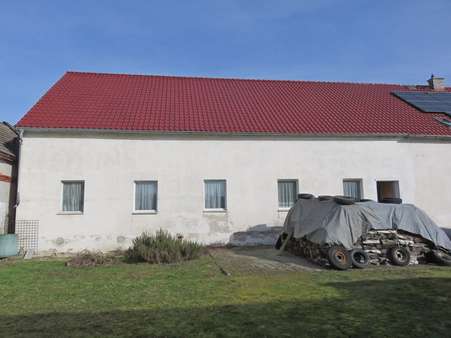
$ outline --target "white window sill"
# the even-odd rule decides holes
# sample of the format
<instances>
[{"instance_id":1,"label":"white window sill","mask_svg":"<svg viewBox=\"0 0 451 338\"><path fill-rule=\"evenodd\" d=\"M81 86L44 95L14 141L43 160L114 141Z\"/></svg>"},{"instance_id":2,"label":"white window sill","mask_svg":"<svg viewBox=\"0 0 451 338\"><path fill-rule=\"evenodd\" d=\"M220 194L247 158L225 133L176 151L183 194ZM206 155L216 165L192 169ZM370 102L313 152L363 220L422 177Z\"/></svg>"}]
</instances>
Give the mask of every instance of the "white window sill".
<instances>
[{"instance_id":1,"label":"white window sill","mask_svg":"<svg viewBox=\"0 0 451 338\"><path fill-rule=\"evenodd\" d=\"M63 212L58 212L57 215L83 215L83 212L71 211L61 211Z\"/></svg>"},{"instance_id":2,"label":"white window sill","mask_svg":"<svg viewBox=\"0 0 451 338\"><path fill-rule=\"evenodd\" d=\"M157 214L157 210L136 210L132 212L132 215L152 215Z\"/></svg>"},{"instance_id":3,"label":"white window sill","mask_svg":"<svg viewBox=\"0 0 451 338\"><path fill-rule=\"evenodd\" d=\"M227 209L222 209L222 208L220 209L204 209L203 212L206 213L227 213Z\"/></svg>"},{"instance_id":4,"label":"white window sill","mask_svg":"<svg viewBox=\"0 0 451 338\"><path fill-rule=\"evenodd\" d=\"M278 208L278 212L287 212L292 208Z\"/></svg>"}]
</instances>

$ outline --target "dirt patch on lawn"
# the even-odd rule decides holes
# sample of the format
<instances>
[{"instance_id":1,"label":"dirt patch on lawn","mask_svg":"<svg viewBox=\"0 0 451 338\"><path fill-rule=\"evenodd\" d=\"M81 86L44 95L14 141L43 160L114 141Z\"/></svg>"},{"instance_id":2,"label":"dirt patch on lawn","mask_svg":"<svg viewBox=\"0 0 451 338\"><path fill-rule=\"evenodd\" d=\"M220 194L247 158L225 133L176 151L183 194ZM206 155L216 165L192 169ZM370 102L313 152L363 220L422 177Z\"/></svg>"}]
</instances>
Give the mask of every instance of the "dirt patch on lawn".
<instances>
[{"instance_id":1,"label":"dirt patch on lawn","mask_svg":"<svg viewBox=\"0 0 451 338\"><path fill-rule=\"evenodd\" d=\"M234 248L220 248L210 249L210 253L218 265L224 270L232 275L237 274L271 273L282 272L311 271L322 271L324 269L310 262L304 258L293 255L287 252L282 252L270 247L236 247Z\"/></svg>"}]
</instances>

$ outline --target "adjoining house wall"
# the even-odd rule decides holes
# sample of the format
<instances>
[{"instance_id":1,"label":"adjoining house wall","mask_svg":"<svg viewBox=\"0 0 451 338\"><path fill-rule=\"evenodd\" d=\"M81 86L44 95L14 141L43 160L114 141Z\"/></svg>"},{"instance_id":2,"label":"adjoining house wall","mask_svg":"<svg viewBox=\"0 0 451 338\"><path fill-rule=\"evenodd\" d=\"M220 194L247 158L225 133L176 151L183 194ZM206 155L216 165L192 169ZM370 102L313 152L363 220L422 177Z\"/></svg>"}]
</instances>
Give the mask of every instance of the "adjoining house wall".
<instances>
[{"instance_id":1,"label":"adjoining house wall","mask_svg":"<svg viewBox=\"0 0 451 338\"><path fill-rule=\"evenodd\" d=\"M0 234L3 234L7 232L7 226L8 218L10 203L10 194L11 184L8 178L10 178L12 173L12 165L8 163L2 162L0 160Z\"/></svg>"},{"instance_id":2,"label":"adjoining house wall","mask_svg":"<svg viewBox=\"0 0 451 338\"><path fill-rule=\"evenodd\" d=\"M361 178L364 198L377 199L376 180L398 180L401 198L407 203L413 203L422 208L441 226L451 227L451 142L418 142L383 139L246 137L180 136L127 136L123 135L93 136L85 135L71 136L71 134L52 136L25 133L22 147L19 186L21 201L17 215L18 220L39 220L39 250L77 251L85 248L105 250L128 247L132 238L143 231L154 231L160 228L208 243L227 243L232 233L265 224L269 226L282 225L287 210L278 210L277 179L298 179L300 191L316 194L343 194L343 179ZM145 215L133 214L134 180L158 180L158 213ZM83 215L61 215L62 180L85 180L85 202ZM204 179L227 179L227 213L204 211Z\"/></svg>"}]
</instances>

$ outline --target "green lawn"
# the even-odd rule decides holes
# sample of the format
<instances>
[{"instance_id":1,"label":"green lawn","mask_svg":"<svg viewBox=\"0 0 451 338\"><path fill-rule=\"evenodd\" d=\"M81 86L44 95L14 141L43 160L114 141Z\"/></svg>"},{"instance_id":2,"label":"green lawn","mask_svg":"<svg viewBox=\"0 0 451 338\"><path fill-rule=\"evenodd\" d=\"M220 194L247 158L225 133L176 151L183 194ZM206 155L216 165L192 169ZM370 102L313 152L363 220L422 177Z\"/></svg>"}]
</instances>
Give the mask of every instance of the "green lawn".
<instances>
[{"instance_id":1,"label":"green lawn","mask_svg":"<svg viewBox=\"0 0 451 338\"><path fill-rule=\"evenodd\" d=\"M408 337L443 337L451 335L451 268L431 267L381 268L362 271L282 272L269 274L245 273L229 276L223 275L209 256L180 265L154 266L143 264L88 268L68 268L59 260L24 261L0 264L0 337L29 336L90 336L163 336L177 337L256 336L361 337L373 336Z\"/></svg>"}]
</instances>

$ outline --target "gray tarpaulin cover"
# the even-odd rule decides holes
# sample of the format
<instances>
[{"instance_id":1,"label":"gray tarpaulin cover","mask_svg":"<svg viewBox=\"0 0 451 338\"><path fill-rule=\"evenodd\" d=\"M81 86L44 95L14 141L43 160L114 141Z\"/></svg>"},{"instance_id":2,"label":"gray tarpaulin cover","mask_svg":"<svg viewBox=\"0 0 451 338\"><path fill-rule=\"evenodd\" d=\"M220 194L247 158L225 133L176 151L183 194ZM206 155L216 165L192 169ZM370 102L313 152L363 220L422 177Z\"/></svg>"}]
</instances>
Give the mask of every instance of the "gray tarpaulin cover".
<instances>
[{"instance_id":1,"label":"gray tarpaulin cover","mask_svg":"<svg viewBox=\"0 0 451 338\"><path fill-rule=\"evenodd\" d=\"M341 205L332 200L321 200L315 198L311 199L299 199L287 215L284 225L284 233L293 234L294 238L306 237L306 239L318 244L334 244L341 245L350 250L355 242L370 229L380 230L385 229L403 230L412 234L416 234L434 243L436 246L451 250L451 241L443 230L439 228L431 218L423 211L411 204L385 204L373 202L362 202L351 205Z\"/></svg>"}]
</instances>

